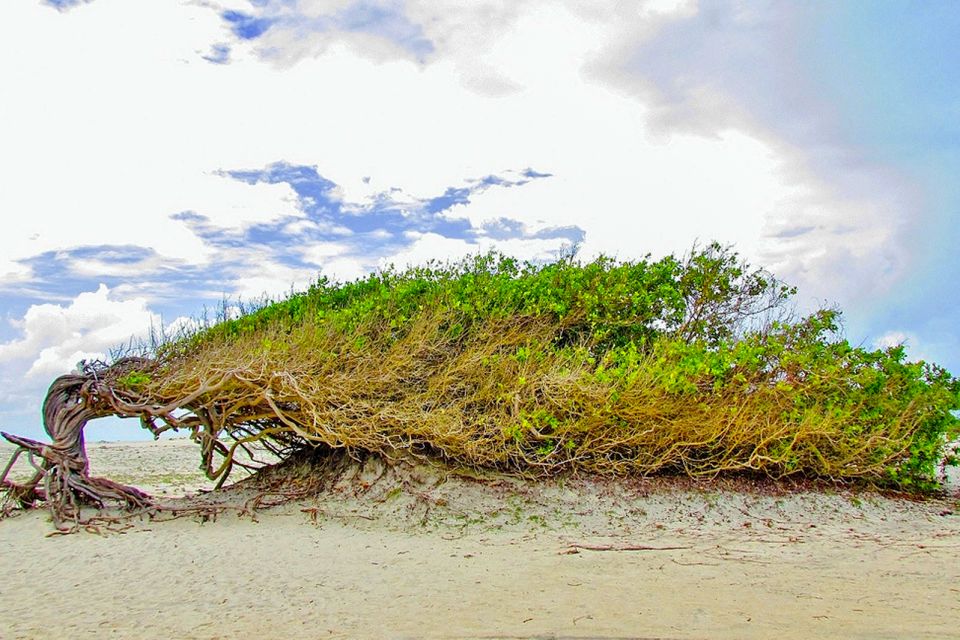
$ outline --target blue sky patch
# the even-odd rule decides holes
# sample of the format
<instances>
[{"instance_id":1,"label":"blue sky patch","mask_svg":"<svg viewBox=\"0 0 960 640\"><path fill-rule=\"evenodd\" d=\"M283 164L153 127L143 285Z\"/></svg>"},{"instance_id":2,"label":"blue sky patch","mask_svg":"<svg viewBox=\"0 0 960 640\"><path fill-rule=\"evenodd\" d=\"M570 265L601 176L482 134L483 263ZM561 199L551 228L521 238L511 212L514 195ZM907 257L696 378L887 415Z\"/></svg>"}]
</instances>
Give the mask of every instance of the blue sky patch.
<instances>
[{"instance_id":1,"label":"blue sky patch","mask_svg":"<svg viewBox=\"0 0 960 640\"><path fill-rule=\"evenodd\" d=\"M392 189L378 194L368 203L346 203L339 199L335 183L320 175L314 167L279 162L260 170L240 170L224 172L228 176L249 184L261 182L270 184L287 183L299 198L299 207L310 220L321 224L321 228L340 227L358 234L377 232L382 236L384 231L395 237L411 231L436 233L450 238L466 239L476 237L478 230L473 228L467 220L449 215L453 207L469 204L473 196L493 187L507 188L527 184L530 180L546 178L550 174L539 174L534 178L526 173L488 176L468 181L466 186L449 187L440 195L423 199L411 198L398 189ZM277 224L285 225L292 221L284 220Z\"/></svg>"},{"instance_id":2,"label":"blue sky patch","mask_svg":"<svg viewBox=\"0 0 960 640\"><path fill-rule=\"evenodd\" d=\"M380 261L407 249L423 234L430 233L476 246L481 251L479 241L554 240L559 247L583 242L584 232L580 227L549 227L532 231L519 221L505 216L475 226L452 212L486 190L517 187L551 175L530 170L490 175L465 181L463 185L447 187L439 196L416 198L394 187L361 202L342 201L339 186L319 173L315 167L278 162L261 169L222 171L222 177L250 184L287 184L296 193L299 214L237 228L220 227L199 211L180 211L169 216L189 228L212 252L210 262L200 265L171 260L146 247L135 245L93 245L46 252L21 261L32 272L32 280L0 290L0 306L19 318L31 304L43 302L68 303L81 291L94 291L101 283L125 296L143 296L167 321L181 315L196 315L198 300L214 307L248 275L264 265L276 265L314 276L322 270L324 258L353 260L368 271L377 267Z\"/></svg>"},{"instance_id":3,"label":"blue sky patch","mask_svg":"<svg viewBox=\"0 0 960 640\"><path fill-rule=\"evenodd\" d=\"M221 14L223 19L231 25L231 29L236 36L244 40L250 40L258 38L266 32L272 25L274 20L267 17L257 17L237 11L229 10Z\"/></svg>"}]
</instances>

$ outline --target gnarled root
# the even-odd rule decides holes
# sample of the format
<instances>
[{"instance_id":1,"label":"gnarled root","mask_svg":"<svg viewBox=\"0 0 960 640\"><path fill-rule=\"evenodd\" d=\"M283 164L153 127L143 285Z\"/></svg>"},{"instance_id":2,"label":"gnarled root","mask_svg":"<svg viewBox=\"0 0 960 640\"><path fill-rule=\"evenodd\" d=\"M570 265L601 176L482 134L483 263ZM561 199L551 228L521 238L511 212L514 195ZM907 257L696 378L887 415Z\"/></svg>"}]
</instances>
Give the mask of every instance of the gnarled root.
<instances>
[{"instance_id":1,"label":"gnarled root","mask_svg":"<svg viewBox=\"0 0 960 640\"><path fill-rule=\"evenodd\" d=\"M199 386L169 395L157 395L137 384L137 379L148 378L157 369L157 361L146 358L123 358L109 365L102 362L86 363L81 372L60 376L50 386L43 404L43 423L50 440L49 444L2 432L2 437L18 447L0 475L0 517L45 503L59 532L65 533L119 523L123 516L107 514L105 507L126 508L128 515L155 515L161 510L175 515L194 514L209 516L221 507L158 504L143 491L104 478L91 476L84 441L84 428L90 420L107 416L138 417L142 426L157 437L166 430L188 429L193 440L201 445L201 459L208 478L222 486L234 465L252 472L266 464L253 458L248 446L271 436L282 448L290 445L289 427L273 424L271 415L255 407L243 414L246 421L230 425L233 443L229 448L217 438L224 421L224 409L211 395L230 381L234 372L225 372L214 382L200 381ZM27 481L15 482L8 479L11 469L23 455L35 471ZM253 465L234 459L237 447L248 453ZM272 444L264 442L264 448L275 455L281 452ZM224 459L215 465L216 455Z\"/></svg>"},{"instance_id":2,"label":"gnarled root","mask_svg":"<svg viewBox=\"0 0 960 640\"><path fill-rule=\"evenodd\" d=\"M105 478L94 477L89 475L85 457L79 459L48 445L22 437L0 432L5 439L18 447L0 480L0 486L6 490L6 498L2 509L6 513L17 507L31 507L40 502L47 502L57 530L67 532L89 525L91 521L83 517L82 510L83 506L91 506L101 509L109 505L117 505L132 509L145 509L153 505L149 495L133 487L126 486ZM8 480L6 476L16 459L25 452L36 472L26 483L16 483Z\"/></svg>"},{"instance_id":3,"label":"gnarled root","mask_svg":"<svg viewBox=\"0 0 960 640\"><path fill-rule=\"evenodd\" d=\"M6 494L0 514L7 514L15 508L35 506L39 502L46 502L58 531L73 531L88 524L81 512L85 505L100 509L109 505L116 505L132 509L145 509L153 505L149 495L137 489L107 479L90 476L89 465L84 445L83 430L89 420L112 414L112 393L101 372L92 369L82 374L69 374L57 378L49 389L43 405L44 427L52 442L48 444L6 433L0 434L17 448L0 477L0 487ZM35 471L27 482L18 483L8 480L9 473L17 459L24 453ZM132 366L142 366L148 359L123 359L107 370L115 375Z\"/></svg>"}]
</instances>

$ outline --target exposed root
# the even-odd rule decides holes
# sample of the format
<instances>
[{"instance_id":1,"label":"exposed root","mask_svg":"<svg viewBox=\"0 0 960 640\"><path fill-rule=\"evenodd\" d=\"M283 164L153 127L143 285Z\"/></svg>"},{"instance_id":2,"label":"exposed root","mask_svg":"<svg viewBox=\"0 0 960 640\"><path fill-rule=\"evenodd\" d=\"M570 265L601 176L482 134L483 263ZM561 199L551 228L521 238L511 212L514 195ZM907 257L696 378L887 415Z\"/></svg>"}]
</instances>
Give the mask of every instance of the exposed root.
<instances>
[{"instance_id":1,"label":"exposed root","mask_svg":"<svg viewBox=\"0 0 960 640\"><path fill-rule=\"evenodd\" d=\"M4 512L9 513L11 507L30 507L44 500L49 507L57 531L72 531L91 525L92 521L82 516L84 506L93 506L99 510L116 503L130 510L145 509L154 505L150 496L138 489L118 483L109 479L89 476L84 452L81 458L64 449L59 449L22 437L2 433L3 438L18 446L0 481L7 490ZM8 480L7 475L14 461L25 452L36 473L28 482L19 484Z\"/></svg>"},{"instance_id":2,"label":"exposed root","mask_svg":"<svg viewBox=\"0 0 960 640\"><path fill-rule=\"evenodd\" d=\"M52 442L48 444L4 432L1 436L17 447L0 476L0 486L5 492L0 515L8 515L15 509L32 507L45 502L58 532L66 533L119 523L119 518L100 513L109 507L119 507L129 513L148 513L159 508L150 495L134 487L127 486L106 478L91 476L85 448L83 431L89 420L109 415L139 415L145 425L158 435L161 430L154 426L153 420L159 418L170 424L180 424L171 412L178 407L163 407L144 403L132 393L125 393L118 381L131 372L153 367L154 361L143 358L125 358L108 367L100 363L89 364L82 374L69 374L57 378L49 389L43 405L44 427ZM25 482L13 482L7 478L15 463L25 454L35 473ZM94 515L84 515L87 507L92 507Z\"/></svg>"}]
</instances>

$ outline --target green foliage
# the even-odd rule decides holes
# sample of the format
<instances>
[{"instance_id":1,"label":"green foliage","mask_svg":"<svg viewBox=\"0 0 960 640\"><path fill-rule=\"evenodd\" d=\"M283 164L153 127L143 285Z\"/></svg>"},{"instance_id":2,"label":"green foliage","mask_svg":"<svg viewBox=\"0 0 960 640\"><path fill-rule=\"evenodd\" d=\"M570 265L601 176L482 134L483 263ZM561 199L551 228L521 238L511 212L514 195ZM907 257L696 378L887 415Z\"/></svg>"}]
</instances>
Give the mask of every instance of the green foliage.
<instances>
[{"instance_id":1,"label":"green foliage","mask_svg":"<svg viewBox=\"0 0 960 640\"><path fill-rule=\"evenodd\" d=\"M117 384L122 388L133 390L138 390L149 384L153 378L147 373L135 370L134 370L117 379Z\"/></svg>"},{"instance_id":2,"label":"green foliage","mask_svg":"<svg viewBox=\"0 0 960 640\"><path fill-rule=\"evenodd\" d=\"M163 346L157 354L169 373L155 380L134 371L120 382L129 387L171 388L181 371L228 370L226 359L257 362L247 384L263 384L277 400L270 410L287 412L272 423L259 411L250 431L275 425L336 446L427 448L469 464L550 470L573 466L610 473L675 471L697 474L749 469L773 476L800 475L858 479L913 490L931 489L948 442L960 436L960 382L937 365L907 362L902 347L875 351L851 346L839 333L839 312L825 309L804 318L791 318L786 304L795 291L764 271L751 268L729 249L713 243L682 258L620 262L602 257L584 264L569 258L541 266L491 254L401 271L387 269L350 283L333 283L323 277L307 290ZM280 380L298 380L292 391L276 386Z\"/></svg>"},{"instance_id":3,"label":"green foliage","mask_svg":"<svg viewBox=\"0 0 960 640\"><path fill-rule=\"evenodd\" d=\"M547 316L566 327L565 340L589 339L601 347L636 342L642 343L662 334L714 343L731 337L749 318L780 304L792 291L761 270L750 270L734 253L714 243L681 261L670 255L660 260L619 263L605 256L583 265L567 258L547 265L525 263L497 254L478 255L450 265L432 264L400 272L390 268L356 281L340 284L321 277L309 290L234 319L225 320L202 334L203 338L231 338L251 334L267 326L293 327L306 323L328 324L345 331L354 331L384 323L398 335L425 309L441 310L457 320L447 327L455 334L487 319L520 316Z\"/></svg>"}]
</instances>

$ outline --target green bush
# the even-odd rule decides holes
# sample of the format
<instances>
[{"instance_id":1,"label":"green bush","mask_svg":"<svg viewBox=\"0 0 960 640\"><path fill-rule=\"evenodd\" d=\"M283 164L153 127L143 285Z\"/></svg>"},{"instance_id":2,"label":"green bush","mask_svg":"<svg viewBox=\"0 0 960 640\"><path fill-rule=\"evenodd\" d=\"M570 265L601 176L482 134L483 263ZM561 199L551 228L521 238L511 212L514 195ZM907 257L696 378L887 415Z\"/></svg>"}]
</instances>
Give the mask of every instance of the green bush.
<instances>
[{"instance_id":1,"label":"green bush","mask_svg":"<svg viewBox=\"0 0 960 640\"><path fill-rule=\"evenodd\" d=\"M404 271L388 269L347 284L321 279L306 291L160 346L156 371L125 381L158 403L200 394L188 407L211 437L261 438L296 447L319 443L386 453L402 448L464 464L549 473L571 467L604 473L682 473L696 475L748 470L778 477L791 475L851 479L916 491L935 487L938 464L947 457L946 444L959 436L960 382L937 365L907 362L902 348L871 350L852 347L838 332L839 312L825 309L799 319L790 313L791 289L763 270L750 268L731 250L714 243L687 256L621 263L604 257L584 264L569 257L544 266L489 253L449 265L435 263ZM216 391L197 392L227 373Z\"/></svg>"}]
</instances>

